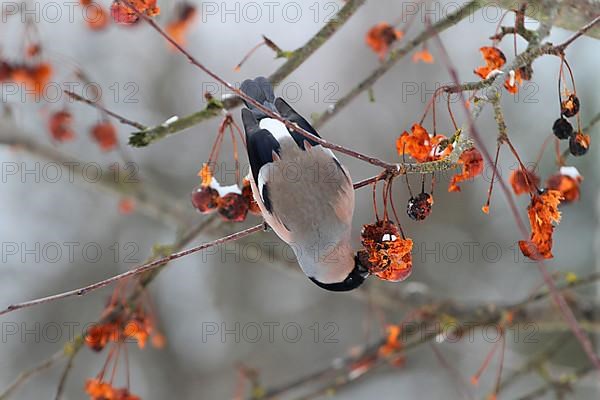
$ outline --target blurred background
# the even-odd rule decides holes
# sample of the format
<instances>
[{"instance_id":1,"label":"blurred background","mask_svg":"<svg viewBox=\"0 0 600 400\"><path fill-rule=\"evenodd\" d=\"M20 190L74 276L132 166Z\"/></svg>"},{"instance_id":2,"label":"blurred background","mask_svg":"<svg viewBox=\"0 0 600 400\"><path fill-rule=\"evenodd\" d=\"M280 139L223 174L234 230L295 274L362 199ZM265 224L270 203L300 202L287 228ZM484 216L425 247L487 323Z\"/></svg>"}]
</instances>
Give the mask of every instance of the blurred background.
<instances>
[{"instance_id":1,"label":"blurred background","mask_svg":"<svg viewBox=\"0 0 600 400\"><path fill-rule=\"evenodd\" d=\"M288 258L290 253L273 232L259 233L246 240L175 261L148 287L157 326L167 339L163 349L129 347L131 391L143 399L227 399L239 395L240 364L257 371L264 388L279 387L321 369L384 335L384 324L400 323L414 306L448 299L463 305L508 304L524 299L544 282L535 264L526 261L515 246L519 233L500 186L495 189L489 216L481 213L492 170L487 166L484 176L462 185L461 193L447 193L449 174L439 174L432 215L422 224L408 219L403 211L409 196L403 178L397 181L393 195L406 233L415 242L412 278L402 283L370 282L362 295L327 293L311 283ZM207 159L221 119L217 117L140 150L125 145L133 128L115 122L122 151L102 152L89 136L89 129L101 118L95 109L64 97L35 99L3 90L4 115L1 135L18 135L92 165L108 171L111 165L132 162L134 176L175 211L175 217L137 207L130 214L119 210L123 197L106 190L95 180L69 179L65 169L57 180L49 160L4 145L0 150L3 168L0 235L3 245L0 301L3 305L79 287L132 268L151 256L153 245L173 243L178 232L174 220L192 224L208 218L192 209L190 192L199 182L197 172ZM183 116L205 107L204 93L209 89L216 98L227 92L173 49L144 22L127 28L113 23L99 33L89 29L76 2L30 1L42 46L42 56L55 70L51 81L66 89L65 82L77 82L72 73L78 68L101 89L105 107L147 126L158 125L174 115ZM272 74L284 61L263 45L237 72L233 69L264 34L285 51L304 45L345 3L339 1L283 2L213 2L190 0L200 12L188 33L187 49L207 66L236 86L249 77ZM365 92L319 130L323 138L390 161L400 161L394 146L396 137L420 119L433 90L451 80L435 40L428 43L434 64L414 63L406 56L372 87L373 102ZM275 90L306 116L323 112L380 64L377 57L364 43L367 30L383 20L394 24L406 17L407 1L367 1L337 33ZM330 395L339 399L456 398L484 398L493 388L498 361L496 355L477 388L455 377L458 371L468 383L494 344L477 333L474 339L436 345L452 368L443 365L428 345L407 353L404 366L382 368ZM72 298L5 315L1 318L0 387L5 388L23 371L59 350L74 333L98 319L113 289L106 288L80 298ZM567 160L584 175L579 202L562 207L563 218L555 234L554 259L547 263L549 270L585 276L597 270L599 164L596 128L588 156ZM534 76L515 97L504 92L502 100L510 137L524 162L533 164L559 113L557 103L558 58L545 56L534 63ZM501 12L478 13L440 34L462 81L477 80L472 70L483 63L478 48L489 45ZM583 36L566 51L575 76L583 126L600 110L597 41ZM560 323L555 328L539 327L507 337L503 374L508 375L566 330ZM84 347L76 359L64 391L64 399L85 398L84 381L98 373L107 358ZM20 15L6 17L7 0L2 2L3 20L0 29L1 56L7 59L21 59L26 28ZM38 374L11 396L16 399L53 399L64 363ZM569 337L547 369L555 377L588 364L578 344ZM62 145L52 141L47 126L48 115L66 105L73 115L76 139ZM374 221L370 189L359 189L353 227L357 248L361 226ZM193 243L210 240L262 222L250 214L244 223L213 222ZM508 388L501 398L517 398L544 383L544 378L534 372ZM476 123L490 152L496 148L496 124L488 107ZM596 375L590 374L575 385L571 398L592 399L599 397ZM340 155L355 181L378 173L371 165ZM553 148L549 146L537 168L543 180L557 172ZM234 184L231 142L226 137L221 155L231 172L216 177L227 184ZM517 167L514 157L504 147L498 164L504 179ZM598 302L593 284L577 292L577 300L592 310ZM155 18L161 26L172 18L177 2L159 0L161 14ZM443 102L438 103L438 133L454 133ZM396 300L390 308L368 300L372 293L385 293ZM420 13L398 46L425 28ZM571 33L554 27L548 40L559 44ZM430 4L429 18L436 20L444 16L443 6ZM510 61L514 52L511 36L500 44ZM461 104L452 104L459 125L465 122ZM527 197L516 198L522 217L526 218ZM62 252L57 257L43 253L56 243ZM547 318L559 320L558 313L546 302ZM420 179L411 176L412 191L419 191ZM124 363L115 378L124 385ZM84 86L78 83L72 90L85 96ZM293 398L311 385L282 397ZM261 327L261 337L254 341L256 325ZM239 123L239 108L231 112ZM540 398L555 398L552 390ZM97 1L108 10L110 1ZM535 340L524 340L529 332Z\"/></svg>"}]
</instances>

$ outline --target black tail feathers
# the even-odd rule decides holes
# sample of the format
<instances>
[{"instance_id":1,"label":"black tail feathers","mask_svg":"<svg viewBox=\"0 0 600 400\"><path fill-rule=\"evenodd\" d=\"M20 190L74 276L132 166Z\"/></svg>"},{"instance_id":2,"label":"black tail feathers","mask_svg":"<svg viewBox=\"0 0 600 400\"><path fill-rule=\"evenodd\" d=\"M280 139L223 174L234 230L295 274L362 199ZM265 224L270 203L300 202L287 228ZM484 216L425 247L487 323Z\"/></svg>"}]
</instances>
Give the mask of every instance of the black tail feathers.
<instances>
[{"instance_id":1,"label":"black tail feathers","mask_svg":"<svg viewBox=\"0 0 600 400\"><path fill-rule=\"evenodd\" d=\"M259 103L268 107L271 108L275 100L275 97L272 85L265 77L258 77L254 79L248 79L243 82L240 88L241 91L255 100ZM245 105L252 110L256 107L244 100Z\"/></svg>"}]
</instances>

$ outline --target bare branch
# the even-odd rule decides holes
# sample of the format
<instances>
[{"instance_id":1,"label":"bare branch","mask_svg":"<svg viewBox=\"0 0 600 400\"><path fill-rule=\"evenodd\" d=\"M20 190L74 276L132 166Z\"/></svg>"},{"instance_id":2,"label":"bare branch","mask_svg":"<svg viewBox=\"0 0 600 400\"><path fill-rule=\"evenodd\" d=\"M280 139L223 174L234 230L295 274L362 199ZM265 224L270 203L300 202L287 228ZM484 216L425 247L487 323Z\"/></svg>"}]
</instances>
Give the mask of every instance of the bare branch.
<instances>
[{"instance_id":1,"label":"bare branch","mask_svg":"<svg viewBox=\"0 0 600 400\"><path fill-rule=\"evenodd\" d=\"M47 369L51 367L58 361L62 359L65 355L61 348L61 350L55 353L47 359L35 366L30 369L24 371L20 373L18 377L0 394L0 400L5 400L9 398L18 388L34 375Z\"/></svg>"},{"instance_id":2,"label":"bare branch","mask_svg":"<svg viewBox=\"0 0 600 400\"><path fill-rule=\"evenodd\" d=\"M571 309L560 292L558 291L554 280L541 260L536 260L536 264L542 275L546 284L551 292L553 300L559 308L562 314L573 333L580 343L587 356L594 365L600 371L600 359L596 353L590 339L583 331L579 325ZM515 202L511 192L502 177L498 175L498 181L505 196L518 227L522 238L527 240L528 234L527 229L519 213ZM489 153L485 148L483 140L476 127L474 119L467 108L464 102L464 95L461 91L460 94L471 132L478 146L481 150L486 160L490 165L494 165L493 161ZM525 53L531 52L532 53L542 52L544 55L544 46L535 46L530 44L524 54L517 57L513 64L505 67L502 72L517 68L527 62ZM437 34L435 37L444 56L450 74L455 84L459 87L460 81L457 72L452 66L446 50ZM499 101L499 92L503 79L503 73L494 78L494 82L488 91L488 101ZM550 50L554 51L555 47L550 46Z\"/></svg>"},{"instance_id":3,"label":"bare branch","mask_svg":"<svg viewBox=\"0 0 600 400\"><path fill-rule=\"evenodd\" d=\"M97 102L87 99L73 92L68 90L64 90L64 93L74 100L82 102L87 104L118 120L120 122L124 124L129 125L135 128L142 130L147 129L147 127L135 121L130 120L116 113L109 110Z\"/></svg>"},{"instance_id":4,"label":"bare branch","mask_svg":"<svg viewBox=\"0 0 600 400\"><path fill-rule=\"evenodd\" d=\"M349 0L345 4L335 16L325 25L303 46L295 50L287 57L287 61L269 77L270 82L277 85L293 72L325 43L352 17L359 7L363 5L366 0ZM179 132L211 118L219 115L223 109L232 109L242 104L240 97L232 97L222 101L215 100L209 101L206 107L202 110L186 116L181 117L176 121L149 128L142 128L140 132L134 133L130 139L133 146L144 146L161 139L171 134Z\"/></svg>"},{"instance_id":5,"label":"bare branch","mask_svg":"<svg viewBox=\"0 0 600 400\"><path fill-rule=\"evenodd\" d=\"M147 184L143 184L135 179L126 182L122 179L125 174L113 175L104 170L95 187L100 188L119 195L133 198L140 211L145 214L155 219L169 224L186 225L190 217L178 206L176 201L168 197L157 190L152 190ZM67 169L77 177L83 177L86 162L65 154L54 148L42 145L28 138L21 132L15 131L13 135L0 137L0 146L9 146L18 151L25 151L36 157L54 162ZM83 179L76 179L82 183L91 183ZM5 128L8 132L12 128Z\"/></svg>"},{"instance_id":6,"label":"bare branch","mask_svg":"<svg viewBox=\"0 0 600 400\"><path fill-rule=\"evenodd\" d=\"M471 15L477 10L483 6L484 2L479 0L472 0L453 13L432 25L431 28L426 28L413 39L401 48L391 51L387 59L367 77L336 102L329 110L321 114L314 122L315 128L319 127L335 116L353 100L365 91L371 88L375 82L391 69L396 63L413 50L433 37L436 32L440 33L449 28L457 24L464 19Z\"/></svg>"},{"instance_id":7,"label":"bare branch","mask_svg":"<svg viewBox=\"0 0 600 400\"><path fill-rule=\"evenodd\" d=\"M161 267L171 261L199 252L208 248L239 239L249 235L264 230L264 224L260 224L241 231L179 252L173 253L168 256L160 258L154 261L147 263L125 272L83 287L76 289L49 296L11 305L0 311L0 316L13 311L74 296L82 296L120 280L149 272Z\"/></svg>"},{"instance_id":8,"label":"bare branch","mask_svg":"<svg viewBox=\"0 0 600 400\"><path fill-rule=\"evenodd\" d=\"M350 355L337 359L330 365L284 384L265 390L265 395L260 399L267 400L275 400L304 386L326 382L300 399L312 398L317 395L334 392L354 382L359 377L365 377L375 372L396 357L427 343L431 343L440 334L451 334L443 324L435 323L440 316L450 317L456 334L465 337L469 337L468 333L477 328L505 324L504 317L510 312L513 316L512 324L538 322L523 311L526 307L551 296L550 292L542 291L519 302L502 306L487 304L470 307L458 306L451 302L443 302L428 304L421 307L429 317L418 325L420 329L412 330L415 325L411 325L411 330L403 335L403 346L386 357L381 357L378 353L380 346L386 342L386 337L380 337L371 344L362 348ZM559 286L557 290L561 292L600 280L600 272L584 277L579 280ZM355 373L354 368L360 364L361 374Z\"/></svg>"}]
</instances>

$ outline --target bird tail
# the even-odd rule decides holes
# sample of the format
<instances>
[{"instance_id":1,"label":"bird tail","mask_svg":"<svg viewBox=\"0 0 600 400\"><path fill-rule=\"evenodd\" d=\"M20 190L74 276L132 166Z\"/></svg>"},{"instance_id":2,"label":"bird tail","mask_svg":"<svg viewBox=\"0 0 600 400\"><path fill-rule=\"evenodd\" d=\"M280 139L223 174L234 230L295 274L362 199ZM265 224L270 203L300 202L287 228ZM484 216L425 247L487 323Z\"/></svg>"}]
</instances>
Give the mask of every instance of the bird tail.
<instances>
[{"instance_id":1,"label":"bird tail","mask_svg":"<svg viewBox=\"0 0 600 400\"><path fill-rule=\"evenodd\" d=\"M254 79L248 79L243 82L240 88L241 91L256 101L260 104L265 106L270 109L274 109L273 104L275 100L275 97L272 85L265 77L258 77ZM248 103L245 99L244 102L249 109L253 111L258 111L254 105Z\"/></svg>"}]
</instances>

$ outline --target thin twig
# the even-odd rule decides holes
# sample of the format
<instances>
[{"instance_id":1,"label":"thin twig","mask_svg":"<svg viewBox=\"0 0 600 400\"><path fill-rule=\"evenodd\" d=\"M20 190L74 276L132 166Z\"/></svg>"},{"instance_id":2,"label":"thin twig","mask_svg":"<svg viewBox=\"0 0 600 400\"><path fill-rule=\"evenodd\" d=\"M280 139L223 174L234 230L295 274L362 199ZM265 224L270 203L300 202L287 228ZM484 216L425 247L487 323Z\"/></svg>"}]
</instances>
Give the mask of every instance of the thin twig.
<instances>
[{"instance_id":1,"label":"thin twig","mask_svg":"<svg viewBox=\"0 0 600 400\"><path fill-rule=\"evenodd\" d=\"M126 301L117 305L97 323L100 324L111 322L123 312L126 306L131 306L136 304L146 287L157 277L164 267L162 267L146 273L139 277L139 283L133 292L129 294ZM56 400L58 400L63 390L71 370L74 359L83 347L84 341L85 331L71 341L67 346L69 357L69 363L65 368L61 377L57 390ZM213 215L182 234L172 245L168 246L173 251L177 251L185 247L216 220L216 215ZM156 259L156 254L147 261L150 262Z\"/></svg>"},{"instance_id":2,"label":"thin twig","mask_svg":"<svg viewBox=\"0 0 600 400\"><path fill-rule=\"evenodd\" d=\"M74 360L76 356L78 351L73 350L69 355L64 369L60 377L55 396L55 400L60 400L66 386L66 382L69 374L72 369L74 364ZM80 348L81 344L77 347Z\"/></svg>"},{"instance_id":3,"label":"thin twig","mask_svg":"<svg viewBox=\"0 0 600 400\"><path fill-rule=\"evenodd\" d=\"M103 169L98 179L85 179L85 169L90 163L75 158L51 147L40 144L26 136L21 132L15 130L14 134L0 137L0 146L9 146L17 150L23 150L35 156L57 164L66 169L80 183L99 184L92 186L101 188L121 196L133 198L138 209L143 213L155 219L169 224L184 225L188 223L189 218L176 201L165 195L156 189L150 190L148 184L141 182L139 177L134 176L135 172L116 171L114 175ZM7 132L12 129L2 126Z\"/></svg>"},{"instance_id":4,"label":"thin twig","mask_svg":"<svg viewBox=\"0 0 600 400\"><path fill-rule=\"evenodd\" d=\"M235 233L179 252L173 253L168 256L160 258L152 262L147 263L125 272L80 288L45 297L10 305L4 309L0 311L0 316L13 311L70 297L77 296L82 296L106 286L114 282L151 271L161 267L169 262L227 242L233 241L263 230L265 225L260 224Z\"/></svg>"},{"instance_id":5,"label":"thin twig","mask_svg":"<svg viewBox=\"0 0 600 400\"><path fill-rule=\"evenodd\" d=\"M485 2L480 0L472 0L454 12L432 25L431 29L427 28L424 30L402 47L391 51L387 59L367 77L336 102L328 111L322 113L314 122L314 127L318 128L336 115L352 101L362 93L372 87L376 81L389 71L396 63L416 48L434 36L434 31L440 33L449 28L455 25L472 14L483 6Z\"/></svg>"},{"instance_id":6,"label":"thin twig","mask_svg":"<svg viewBox=\"0 0 600 400\"><path fill-rule=\"evenodd\" d=\"M600 16L596 16L593 20L581 28L573 35L564 42L555 48L559 51L563 51L572 43L577 39L583 35L592 28L599 22L600 22Z\"/></svg>"},{"instance_id":7,"label":"thin twig","mask_svg":"<svg viewBox=\"0 0 600 400\"><path fill-rule=\"evenodd\" d=\"M264 395L260 400L275 400L305 385L328 380L329 382L312 392L305 398L326 393L333 393L352 382L347 376L352 375L354 366L364 361L367 365L359 376L364 377L375 372L379 368L388 364L389 360L432 341L441 333L450 334L440 323L432 325L426 324L417 324L420 328L403 335L403 346L386 357L379 357L378 350L386 341L385 337L378 338L372 345L364 346L361 350L350 355L336 360L330 365L295 379L279 386L264 390ZM512 324L527 323L532 322L523 311L524 308L550 296L550 292L545 291L519 302L502 306L486 304L468 308L457 307L451 303L442 302L424 305L420 308L434 321L440 316L451 316L456 332L460 332L463 337L470 337L468 333L477 328L501 324L506 313L515 314ZM600 280L600 272L585 277L575 282L565 284L558 287L558 291L562 292L582 285L596 282Z\"/></svg>"},{"instance_id":8,"label":"thin twig","mask_svg":"<svg viewBox=\"0 0 600 400\"><path fill-rule=\"evenodd\" d=\"M65 355L62 349L45 360L33 367L20 373L18 377L0 394L0 400L6 400L23 384L30 378L34 375L47 369L51 367L58 361L62 359Z\"/></svg>"},{"instance_id":9,"label":"thin twig","mask_svg":"<svg viewBox=\"0 0 600 400\"><path fill-rule=\"evenodd\" d=\"M547 270L545 264L540 260L536 260L536 264L542 275L546 284L549 289L553 299L559 308L563 316L588 357L600 373L600 359L596 353L590 339L583 331L579 325L571 309L557 289L554 280ZM522 220L511 192L500 175L498 181L505 196L518 227L522 238L527 240L528 234L527 229ZM475 122L465 103L464 94L460 92L461 99L468 121L471 132L476 142L483 153L486 160L490 165L493 161L489 153L485 148L483 140L476 127ZM449 72L455 84L460 86L460 82L457 72L452 66L447 52L438 35L434 36L443 54L447 64ZM502 74L495 77L495 82L488 92L488 100L499 97L499 87L502 81ZM505 66L502 72L518 68L523 61L517 57L513 65ZM543 46L529 46L527 50L536 49L541 49Z\"/></svg>"},{"instance_id":10,"label":"thin twig","mask_svg":"<svg viewBox=\"0 0 600 400\"><path fill-rule=\"evenodd\" d=\"M97 102L85 98L73 92L68 90L64 90L63 92L73 99L87 104L99 110L116 119L120 122L124 124L129 125L137 129L143 130L148 128L142 124L132 120L126 118L116 113L109 110L105 107Z\"/></svg>"},{"instance_id":11,"label":"thin twig","mask_svg":"<svg viewBox=\"0 0 600 400\"><path fill-rule=\"evenodd\" d=\"M542 397L549 391L553 389L559 393L563 393L571 388L572 384L577 382L594 370L593 366L585 366L571 374L564 375L557 380L553 380L518 398L520 400L533 400Z\"/></svg>"},{"instance_id":12,"label":"thin twig","mask_svg":"<svg viewBox=\"0 0 600 400\"><path fill-rule=\"evenodd\" d=\"M273 85L277 85L293 72L305 61L311 56L337 32L354 14L365 2L365 0L351 0L346 2L337 14L329 21L307 42L301 47L293 51L287 58L286 62L270 75L269 80ZM204 109L189 115L181 117L175 121L148 128L141 129L142 132L134 133L131 140L133 146L144 146L170 135L181 131L219 115L223 109L232 109L242 104L241 98L236 96L218 101L210 101Z\"/></svg>"}]
</instances>

